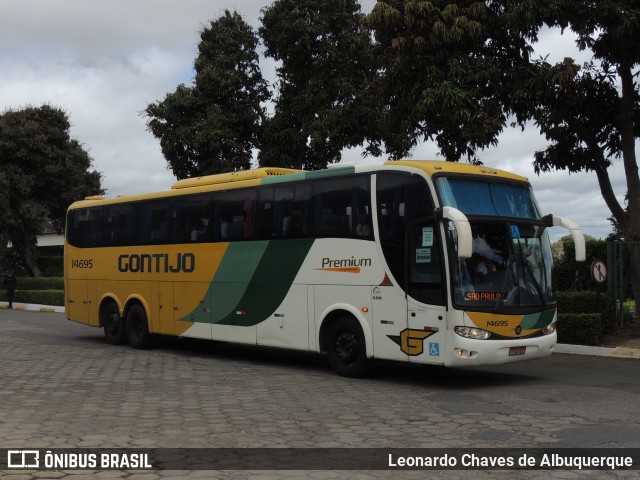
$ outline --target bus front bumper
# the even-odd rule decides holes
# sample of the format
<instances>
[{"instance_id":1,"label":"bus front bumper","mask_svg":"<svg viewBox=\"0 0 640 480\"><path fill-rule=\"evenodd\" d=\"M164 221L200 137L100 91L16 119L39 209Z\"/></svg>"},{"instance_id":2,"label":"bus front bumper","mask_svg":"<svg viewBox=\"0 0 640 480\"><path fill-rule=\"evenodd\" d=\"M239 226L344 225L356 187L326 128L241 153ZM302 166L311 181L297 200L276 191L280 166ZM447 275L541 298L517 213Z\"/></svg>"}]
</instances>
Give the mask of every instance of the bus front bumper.
<instances>
[{"instance_id":1,"label":"bus front bumper","mask_svg":"<svg viewBox=\"0 0 640 480\"><path fill-rule=\"evenodd\" d=\"M494 365L524 361L547 357L552 353L557 341L557 336L555 332L551 334L532 338L496 340L481 340L465 338L457 334L452 330L447 330L447 346L445 356L445 366L460 367L482 365Z\"/></svg>"}]
</instances>

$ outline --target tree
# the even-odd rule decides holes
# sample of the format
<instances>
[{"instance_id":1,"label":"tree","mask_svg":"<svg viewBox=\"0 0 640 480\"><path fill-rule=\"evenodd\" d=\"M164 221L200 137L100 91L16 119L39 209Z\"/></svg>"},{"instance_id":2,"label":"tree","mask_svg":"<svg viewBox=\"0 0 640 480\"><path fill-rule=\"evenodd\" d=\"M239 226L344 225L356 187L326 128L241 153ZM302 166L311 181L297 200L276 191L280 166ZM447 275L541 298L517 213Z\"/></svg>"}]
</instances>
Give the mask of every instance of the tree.
<instances>
[{"instance_id":1,"label":"tree","mask_svg":"<svg viewBox=\"0 0 640 480\"><path fill-rule=\"evenodd\" d=\"M447 160L457 161L464 157L477 162L477 151L496 144L506 122L507 116L514 113L510 100L508 88L528 65L531 48L527 41L532 32L510 23L498 2L435 0L380 0L365 20L374 32L380 71L377 93L385 106L378 117L385 133L383 139L387 152L394 158L405 156L420 141L433 139Z\"/></svg>"},{"instance_id":2,"label":"tree","mask_svg":"<svg viewBox=\"0 0 640 480\"><path fill-rule=\"evenodd\" d=\"M266 48L266 55L280 62L277 72L278 80L278 94L275 100L275 114L265 123L262 138L262 148L259 155L260 165L313 169L325 168L327 164L340 160L342 149L361 145L367 135L375 137L371 131L378 109L377 98L369 93L376 72L372 57L370 31L363 25L359 2L355 0L342 0L330 2L323 0L277 0L262 11L262 26L259 31Z\"/></svg>"},{"instance_id":3,"label":"tree","mask_svg":"<svg viewBox=\"0 0 640 480\"><path fill-rule=\"evenodd\" d=\"M637 81L640 64L640 6L636 0L608 0L600 2L581 0L566 2L548 0L539 4L540 17L547 26L567 28L576 34L578 48L593 53L593 60L580 67L570 57L553 66L542 59L533 63L529 80L523 88L514 89L514 95L527 104L522 109L529 112L535 123L550 142L546 149L535 153L534 167L538 173L552 170L581 171L593 172L597 177L601 193L623 237L631 241L640 241L640 179L635 147L640 134L640 95ZM622 161L626 178L627 194L626 208L616 199L608 172L615 161ZM632 246L630 250L635 301L640 301L640 248Z\"/></svg>"},{"instance_id":4,"label":"tree","mask_svg":"<svg viewBox=\"0 0 640 480\"><path fill-rule=\"evenodd\" d=\"M86 196L102 193L100 173L91 169L91 158L78 142L70 137L70 124L66 113L60 109L45 105L40 107L27 107L20 110L8 110L0 115L0 212L0 231L3 237L12 242L13 248L22 253L26 264L35 276L40 276L35 250L38 236L50 220L59 231L63 231L66 211L69 204Z\"/></svg>"},{"instance_id":5,"label":"tree","mask_svg":"<svg viewBox=\"0 0 640 480\"><path fill-rule=\"evenodd\" d=\"M260 71L256 49L258 42L256 34L238 13L227 11L201 32L198 57L194 61L195 75L194 84L190 86L180 85L175 92L167 94L163 101L150 104L145 110L149 129L160 141L162 152L171 169L178 179L189 177L246 169L250 167L253 149L258 148L258 138L260 127L265 118L263 103L269 98L269 92Z\"/></svg>"}]
</instances>

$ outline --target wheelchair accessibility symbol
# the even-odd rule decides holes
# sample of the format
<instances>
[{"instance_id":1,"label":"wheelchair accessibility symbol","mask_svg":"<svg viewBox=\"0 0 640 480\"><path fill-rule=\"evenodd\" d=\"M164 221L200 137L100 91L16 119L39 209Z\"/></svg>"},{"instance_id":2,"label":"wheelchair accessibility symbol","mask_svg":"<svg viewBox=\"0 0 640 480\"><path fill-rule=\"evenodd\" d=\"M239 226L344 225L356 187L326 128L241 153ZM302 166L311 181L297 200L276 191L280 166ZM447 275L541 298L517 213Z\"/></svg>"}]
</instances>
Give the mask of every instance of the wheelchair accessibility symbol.
<instances>
[{"instance_id":1,"label":"wheelchair accessibility symbol","mask_svg":"<svg viewBox=\"0 0 640 480\"><path fill-rule=\"evenodd\" d=\"M432 356L438 356L440 355L439 350L439 343L429 343L429 355Z\"/></svg>"}]
</instances>

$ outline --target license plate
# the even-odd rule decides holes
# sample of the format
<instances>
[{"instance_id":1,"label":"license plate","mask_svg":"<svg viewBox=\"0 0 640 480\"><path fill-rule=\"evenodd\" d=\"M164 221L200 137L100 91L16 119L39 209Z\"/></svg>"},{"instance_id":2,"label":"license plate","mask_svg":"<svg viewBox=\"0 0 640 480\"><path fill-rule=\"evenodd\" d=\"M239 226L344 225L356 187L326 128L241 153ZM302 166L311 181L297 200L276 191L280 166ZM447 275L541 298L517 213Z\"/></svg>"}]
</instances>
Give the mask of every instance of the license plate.
<instances>
[{"instance_id":1,"label":"license plate","mask_svg":"<svg viewBox=\"0 0 640 480\"><path fill-rule=\"evenodd\" d=\"M526 350L526 346L520 346L516 347L510 347L509 350L509 356L511 356L524 355Z\"/></svg>"}]
</instances>

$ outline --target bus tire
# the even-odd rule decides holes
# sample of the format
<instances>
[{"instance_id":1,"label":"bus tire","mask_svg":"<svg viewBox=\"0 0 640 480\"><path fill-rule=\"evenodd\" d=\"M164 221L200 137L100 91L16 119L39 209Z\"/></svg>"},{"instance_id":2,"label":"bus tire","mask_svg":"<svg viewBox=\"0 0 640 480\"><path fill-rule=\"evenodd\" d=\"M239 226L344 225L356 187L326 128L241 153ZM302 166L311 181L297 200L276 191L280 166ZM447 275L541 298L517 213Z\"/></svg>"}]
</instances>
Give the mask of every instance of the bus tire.
<instances>
[{"instance_id":1,"label":"bus tire","mask_svg":"<svg viewBox=\"0 0 640 480\"><path fill-rule=\"evenodd\" d=\"M151 347L151 335L149 332L147 316L144 307L139 304L133 304L128 310L126 316L126 334L129 344L134 348L139 349L143 349Z\"/></svg>"},{"instance_id":2,"label":"bus tire","mask_svg":"<svg viewBox=\"0 0 640 480\"><path fill-rule=\"evenodd\" d=\"M366 344L364 334L357 320L352 317L346 316L337 319L329 328L327 339L327 353L330 365L339 375L347 377L363 377L370 373L370 368L371 364L366 354Z\"/></svg>"},{"instance_id":3,"label":"bus tire","mask_svg":"<svg viewBox=\"0 0 640 480\"><path fill-rule=\"evenodd\" d=\"M127 335L125 329L125 324L124 319L120 316L117 304L109 301L100 312L100 318L104 331L105 338L108 343L114 345L124 345L127 341Z\"/></svg>"}]
</instances>

